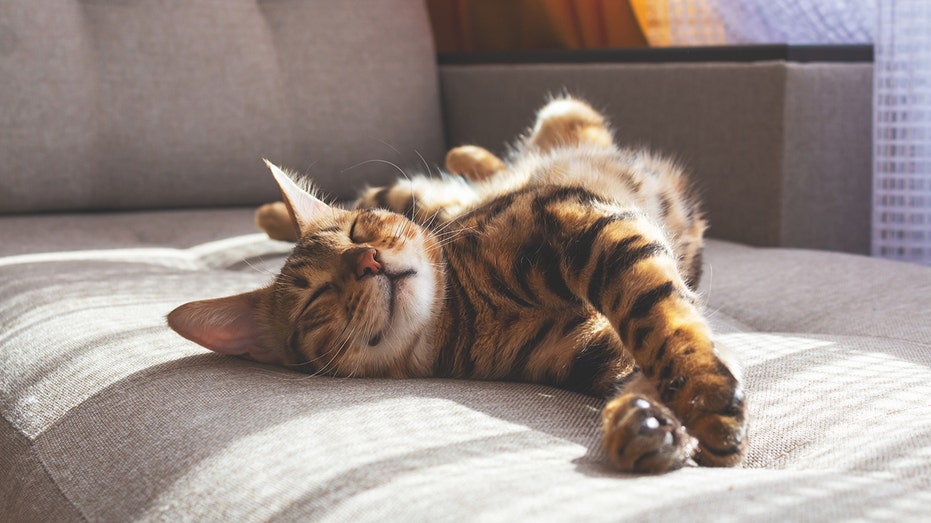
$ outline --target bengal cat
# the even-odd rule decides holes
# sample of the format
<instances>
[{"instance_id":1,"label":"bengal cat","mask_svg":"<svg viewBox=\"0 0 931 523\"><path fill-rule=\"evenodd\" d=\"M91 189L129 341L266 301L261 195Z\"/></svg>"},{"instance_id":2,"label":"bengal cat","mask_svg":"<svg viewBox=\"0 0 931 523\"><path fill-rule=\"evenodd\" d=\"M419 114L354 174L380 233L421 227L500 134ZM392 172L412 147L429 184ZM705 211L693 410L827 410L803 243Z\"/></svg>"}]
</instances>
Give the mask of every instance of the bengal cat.
<instances>
[{"instance_id":1,"label":"bengal cat","mask_svg":"<svg viewBox=\"0 0 931 523\"><path fill-rule=\"evenodd\" d=\"M480 147L453 148L447 159L448 169L463 176L415 177L389 187L368 189L352 211L325 204L269 162L285 201L260 208L257 221L274 237L298 241L273 284L249 293L181 305L168 316L169 325L183 336L217 352L319 374L364 377L438 377L535 382L604 397L603 440L608 459L622 471L661 472L695 461L704 466L738 465L745 452L745 399L736 371L717 351L694 289L699 278L705 221L679 167L643 149L617 148L604 117L582 101L568 97L553 100L538 112L534 126L518 141L507 163Z\"/></svg>"}]
</instances>

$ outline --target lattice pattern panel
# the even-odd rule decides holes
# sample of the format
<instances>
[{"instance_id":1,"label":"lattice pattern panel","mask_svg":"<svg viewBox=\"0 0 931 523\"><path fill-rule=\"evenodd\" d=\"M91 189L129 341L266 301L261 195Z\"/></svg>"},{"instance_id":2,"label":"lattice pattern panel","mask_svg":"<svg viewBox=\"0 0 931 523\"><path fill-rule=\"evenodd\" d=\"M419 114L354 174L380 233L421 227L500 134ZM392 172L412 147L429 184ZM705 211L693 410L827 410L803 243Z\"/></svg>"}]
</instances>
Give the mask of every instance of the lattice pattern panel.
<instances>
[{"instance_id":1,"label":"lattice pattern panel","mask_svg":"<svg viewBox=\"0 0 931 523\"><path fill-rule=\"evenodd\" d=\"M931 3L926 0L880 1L878 30L875 45L876 66L874 80L874 182L873 255L931 265Z\"/></svg>"}]
</instances>

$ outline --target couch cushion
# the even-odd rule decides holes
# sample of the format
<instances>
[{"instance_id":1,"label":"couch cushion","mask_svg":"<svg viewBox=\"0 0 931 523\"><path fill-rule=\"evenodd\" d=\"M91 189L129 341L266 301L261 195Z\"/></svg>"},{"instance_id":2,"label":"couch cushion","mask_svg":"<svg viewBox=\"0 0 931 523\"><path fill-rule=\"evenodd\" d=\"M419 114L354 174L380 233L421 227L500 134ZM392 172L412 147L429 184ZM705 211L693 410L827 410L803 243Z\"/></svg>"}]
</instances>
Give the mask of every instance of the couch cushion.
<instances>
[{"instance_id":1,"label":"couch cushion","mask_svg":"<svg viewBox=\"0 0 931 523\"><path fill-rule=\"evenodd\" d=\"M243 208L155 211L85 213L0 216L0 230L4 231L0 245L0 256L108 249L167 248L187 248L218 239L253 234L259 232L252 219L255 207Z\"/></svg>"},{"instance_id":2,"label":"couch cushion","mask_svg":"<svg viewBox=\"0 0 931 523\"><path fill-rule=\"evenodd\" d=\"M190 245L197 233L175 246L139 231L178 226L183 215L151 212L144 220L120 222L138 250L104 248L43 255L35 251L0 259L0 519L80 518L90 520L359 520L569 520L672 519L688 513L690 520L789 520L864 519L920 520L931 502L931 338L922 311L931 310L931 268L833 254L751 248L718 241L709 242L703 291L718 340L743 360L751 420L749 457L741 469L690 468L659 476L625 476L607 469L600 451L597 399L536 385L444 380L371 380L313 377L214 355L170 332L164 324L165 313L184 301L246 290L268 282L290 246L254 234ZM251 229L251 215L246 210L224 215L231 228ZM28 504L21 500L27 480L43 496Z\"/></svg>"},{"instance_id":3,"label":"couch cushion","mask_svg":"<svg viewBox=\"0 0 931 523\"><path fill-rule=\"evenodd\" d=\"M224 0L151 0L144 2L117 2L94 0L1 0L0 9L0 159L0 213L58 210L254 204L278 197L262 163L263 156L312 175L328 194L347 198L356 186L394 179L398 174L387 164L375 162L354 167L361 160L384 160L403 165L420 165L416 150L431 162L441 157L443 140L430 31L424 5L415 0L291 1Z\"/></svg>"}]
</instances>

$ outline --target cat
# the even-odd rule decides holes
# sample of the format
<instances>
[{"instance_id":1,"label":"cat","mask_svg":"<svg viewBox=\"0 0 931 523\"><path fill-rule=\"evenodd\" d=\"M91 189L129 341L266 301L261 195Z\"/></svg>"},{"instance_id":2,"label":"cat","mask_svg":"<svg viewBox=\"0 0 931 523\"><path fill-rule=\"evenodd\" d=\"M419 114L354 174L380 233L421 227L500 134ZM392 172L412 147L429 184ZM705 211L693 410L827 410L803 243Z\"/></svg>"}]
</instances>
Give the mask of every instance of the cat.
<instances>
[{"instance_id":1,"label":"cat","mask_svg":"<svg viewBox=\"0 0 931 523\"><path fill-rule=\"evenodd\" d=\"M717 350L694 290L699 280L705 221L683 173L676 164L644 149L618 147L605 117L582 100L567 96L553 99L537 113L534 125L519 138L506 162L477 145L451 149L445 164L457 176L409 178L390 186L366 189L353 210L326 204L277 166L266 161L281 189L284 201L260 208L256 220L271 236L298 242L272 284L253 292L184 304L168 314L168 325L181 335L214 351L317 374L364 377L438 377L535 382L606 398L602 419L603 446L609 462L624 472L657 473L695 462L707 466L739 465L746 451L746 401L737 368Z\"/></svg>"}]
</instances>

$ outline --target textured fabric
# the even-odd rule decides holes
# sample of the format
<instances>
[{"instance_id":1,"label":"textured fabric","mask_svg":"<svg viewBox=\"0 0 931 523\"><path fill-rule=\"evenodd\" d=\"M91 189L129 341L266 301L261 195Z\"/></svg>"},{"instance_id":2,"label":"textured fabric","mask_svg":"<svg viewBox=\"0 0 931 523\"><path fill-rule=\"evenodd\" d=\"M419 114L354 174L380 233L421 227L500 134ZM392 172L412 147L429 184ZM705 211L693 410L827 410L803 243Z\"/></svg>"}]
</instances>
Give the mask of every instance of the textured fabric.
<instances>
[{"instance_id":1,"label":"textured fabric","mask_svg":"<svg viewBox=\"0 0 931 523\"><path fill-rule=\"evenodd\" d=\"M277 198L278 192L261 161L263 157L313 176L327 194L344 198L362 184L394 179L398 173L387 163L363 161L382 160L406 166L421 164L417 151L431 163L442 157L442 137L434 61L425 7L417 0L286 1L228 0L150 0L143 2L115 2L99 0L0 0L0 181L0 213L58 210L254 204Z\"/></svg>"},{"instance_id":2,"label":"textured fabric","mask_svg":"<svg viewBox=\"0 0 931 523\"><path fill-rule=\"evenodd\" d=\"M175 247L186 248L220 238L225 238L260 232L253 221L255 207L242 208L158 211L91 213L62 215L54 214L0 216L0 256L67 251L83 251L95 249L119 249Z\"/></svg>"},{"instance_id":3,"label":"textured fabric","mask_svg":"<svg viewBox=\"0 0 931 523\"><path fill-rule=\"evenodd\" d=\"M870 205L872 182L868 167L872 142L871 127L872 64L811 63L786 65L786 72L782 169L780 239L780 246L839 250L863 254L870 253Z\"/></svg>"},{"instance_id":4,"label":"textured fabric","mask_svg":"<svg viewBox=\"0 0 931 523\"><path fill-rule=\"evenodd\" d=\"M81 519L79 512L63 495L51 478L47 474L40 458L36 456L31 441L12 428L4 418L0 417L0 516L6 521L22 522L45 521L76 521Z\"/></svg>"},{"instance_id":5,"label":"textured fabric","mask_svg":"<svg viewBox=\"0 0 931 523\"><path fill-rule=\"evenodd\" d=\"M620 143L648 146L676 157L694 174L711 219L711 236L761 246L805 247L863 253L869 251L870 165L872 64L794 64L782 62L675 64L575 64L442 66L440 72L449 145L476 143L501 152L505 143L531 123L528 118L546 95L567 90L589 100L612 120Z\"/></svg>"},{"instance_id":6,"label":"textured fabric","mask_svg":"<svg viewBox=\"0 0 931 523\"><path fill-rule=\"evenodd\" d=\"M189 231L175 249L163 238L139 239L127 248L38 253L56 245L35 241L32 252L0 259L0 520L179 521L356 521L673 520L821 521L846 519L923 520L931 498L931 334L925 312L931 309L931 268L846 255L750 247L712 240L707 251L703 291L718 342L743 361L750 413L750 451L744 467L736 469L689 468L660 476L626 476L607 469L600 448L597 399L535 385L444 380L363 380L314 377L214 355L169 331L163 315L184 301L244 291L268 282L290 246L253 234L188 245L197 235ZM142 230L177 226L190 214L152 213L143 220L110 220L127 237L145 238ZM250 213L224 211L228 229L251 229Z\"/></svg>"}]
</instances>

